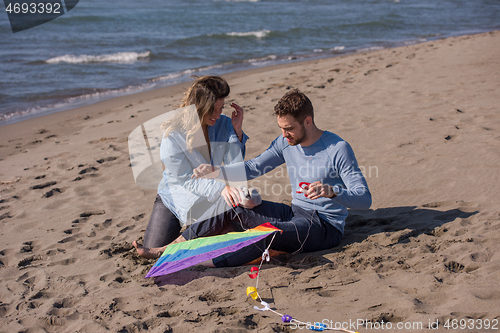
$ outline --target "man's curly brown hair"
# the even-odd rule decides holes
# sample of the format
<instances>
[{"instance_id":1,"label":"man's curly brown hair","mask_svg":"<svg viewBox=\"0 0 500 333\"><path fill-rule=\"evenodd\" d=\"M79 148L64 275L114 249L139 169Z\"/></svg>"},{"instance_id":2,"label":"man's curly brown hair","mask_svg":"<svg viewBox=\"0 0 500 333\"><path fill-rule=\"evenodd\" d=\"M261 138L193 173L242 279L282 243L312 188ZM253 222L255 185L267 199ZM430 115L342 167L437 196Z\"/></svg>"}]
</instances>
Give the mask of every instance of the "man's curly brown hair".
<instances>
[{"instance_id":1,"label":"man's curly brown hair","mask_svg":"<svg viewBox=\"0 0 500 333\"><path fill-rule=\"evenodd\" d=\"M314 123L314 115L312 103L306 95L297 89L294 89L287 92L279 101L274 108L274 115L280 117L284 116L289 115L293 116L299 123L303 123L303 122L307 116L311 116Z\"/></svg>"}]
</instances>

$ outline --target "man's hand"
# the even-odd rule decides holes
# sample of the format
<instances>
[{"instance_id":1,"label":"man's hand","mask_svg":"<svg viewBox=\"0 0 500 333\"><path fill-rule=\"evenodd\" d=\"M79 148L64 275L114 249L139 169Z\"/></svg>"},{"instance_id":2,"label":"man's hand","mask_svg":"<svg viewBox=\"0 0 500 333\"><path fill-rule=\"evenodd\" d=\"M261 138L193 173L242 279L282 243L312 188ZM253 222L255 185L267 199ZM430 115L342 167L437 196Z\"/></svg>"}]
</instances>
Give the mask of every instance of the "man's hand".
<instances>
[{"instance_id":1,"label":"man's hand","mask_svg":"<svg viewBox=\"0 0 500 333\"><path fill-rule=\"evenodd\" d=\"M312 200L322 197L329 198L334 198L336 195L333 190L333 189L330 185L324 184L318 181L317 181L303 187L305 191L306 189L305 196L308 198Z\"/></svg>"},{"instance_id":2,"label":"man's hand","mask_svg":"<svg viewBox=\"0 0 500 333\"><path fill-rule=\"evenodd\" d=\"M213 166L209 164L201 164L201 165L193 170L193 175L190 177L198 179L201 178L211 179L215 178L219 175L220 171L220 168L218 167Z\"/></svg>"},{"instance_id":3,"label":"man's hand","mask_svg":"<svg viewBox=\"0 0 500 333\"><path fill-rule=\"evenodd\" d=\"M239 198L239 193L238 189L230 186L226 186L221 193L221 195L225 200L228 205L232 207L236 207L240 202Z\"/></svg>"}]
</instances>

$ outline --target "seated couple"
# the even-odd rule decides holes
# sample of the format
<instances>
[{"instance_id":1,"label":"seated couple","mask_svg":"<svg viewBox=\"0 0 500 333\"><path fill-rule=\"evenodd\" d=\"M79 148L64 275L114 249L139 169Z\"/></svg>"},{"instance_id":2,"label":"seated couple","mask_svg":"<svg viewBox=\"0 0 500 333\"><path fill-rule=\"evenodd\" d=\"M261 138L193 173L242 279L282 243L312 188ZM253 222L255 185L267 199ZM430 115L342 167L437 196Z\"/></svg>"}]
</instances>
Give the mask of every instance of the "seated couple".
<instances>
[{"instance_id":1,"label":"seated couple","mask_svg":"<svg viewBox=\"0 0 500 333\"><path fill-rule=\"evenodd\" d=\"M140 255L152 258L159 257L169 243L175 243L199 237L218 235L230 231L241 231L268 222L283 232L276 235L271 245L272 250L292 253L320 251L337 246L342 238L348 208L367 209L371 206L371 195L350 145L335 134L318 128L315 123L312 103L307 96L298 90L291 90L282 97L273 110L282 132L261 155L247 161L242 161L245 151L245 143L248 137L242 132L243 110L233 102L232 119L221 114L224 99L229 93L229 86L221 77L202 77L196 81L186 95L183 106L195 104L206 145L196 149L189 149L188 143L195 141L183 130L166 131L161 146L162 160L166 168L158 188L158 195L144 236L144 246L134 245ZM286 162L292 190L292 205L265 201L252 208L239 205L241 199L239 189L226 185L227 181L248 181L269 172ZM213 267L239 266L259 258L271 240L271 236L251 246L223 255L204 264ZM214 142L233 143L224 149L217 148ZM190 226L179 236L181 222ZM196 220L193 224L193 214Z\"/></svg>"}]
</instances>

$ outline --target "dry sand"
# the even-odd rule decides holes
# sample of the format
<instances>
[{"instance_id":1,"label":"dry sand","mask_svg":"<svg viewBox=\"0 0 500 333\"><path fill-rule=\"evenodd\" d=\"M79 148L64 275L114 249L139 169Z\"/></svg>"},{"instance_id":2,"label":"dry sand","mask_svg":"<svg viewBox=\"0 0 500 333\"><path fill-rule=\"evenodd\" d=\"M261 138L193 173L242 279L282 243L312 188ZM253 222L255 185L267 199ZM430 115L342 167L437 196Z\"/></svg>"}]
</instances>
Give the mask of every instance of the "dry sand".
<instances>
[{"instance_id":1,"label":"dry sand","mask_svg":"<svg viewBox=\"0 0 500 333\"><path fill-rule=\"evenodd\" d=\"M372 191L372 210L350 212L343 241L337 249L295 256L290 262L264 265L260 275L259 292L273 308L303 321L353 322L364 320L376 325L404 322L409 326L421 324L424 329L403 329L391 331L420 332L437 321L442 332L447 319L467 320L467 329L451 331L489 332L500 330L500 111L500 32L458 37L396 48L259 69L225 75L233 89L228 102L236 102L246 109L244 130L250 137L247 149L249 159L261 153L280 132L271 111L277 100L291 87L305 91L314 103L318 127L337 133L352 145ZM137 258L130 243L143 235L156 193L135 185L129 161L127 138L133 129L153 117L176 108L188 83L106 101L105 102L0 127L0 332L237 332L251 330L262 332L294 332L274 313L254 311L255 301L245 295L245 288L256 283L248 277L249 267L218 269L191 268L157 280L142 278L153 262ZM290 197L279 190L289 182L281 169L271 177L254 184L266 199L286 202ZM479 321L496 323L496 330L479 329ZM359 325L355 330L363 332L376 331Z\"/></svg>"}]
</instances>

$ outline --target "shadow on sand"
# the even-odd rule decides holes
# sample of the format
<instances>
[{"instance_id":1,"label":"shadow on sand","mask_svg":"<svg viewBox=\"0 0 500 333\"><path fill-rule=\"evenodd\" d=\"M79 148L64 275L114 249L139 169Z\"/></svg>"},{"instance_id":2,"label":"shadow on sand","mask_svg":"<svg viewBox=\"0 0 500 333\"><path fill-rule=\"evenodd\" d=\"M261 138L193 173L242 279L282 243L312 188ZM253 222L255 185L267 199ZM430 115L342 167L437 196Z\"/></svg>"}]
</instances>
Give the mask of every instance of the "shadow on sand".
<instances>
[{"instance_id":1,"label":"shadow on sand","mask_svg":"<svg viewBox=\"0 0 500 333\"><path fill-rule=\"evenodd\" d=\"M456 208L445 210L439 210L440 203L432 203L420 207L414 206L392 207L370 210L350 210L346 223L344 236L339 246L331 249L317 252L299 254L292 256L281 256L273 260L274 265L284 265L296 269L307 268L315 266L321 266L332 262L323 255L342 251L346 246L356 243L360 243L372 235L386 233L388 241L387 245L409 242L411 238L424 234L439 236L439 233L447 231L442 229L443 224L456 220L457 218L466 219L478 213L478 211L466 211L469 209ZM249 266L226 268L209 268L198 266L167 275L155 278L155 282L158 286L173 285L183 285L193 280L206 276L215 276L225 278L233 278L238 275L251 272ZM398 231L406 231L399 234L394 238Z\"/></svg>"}]
</instances>

